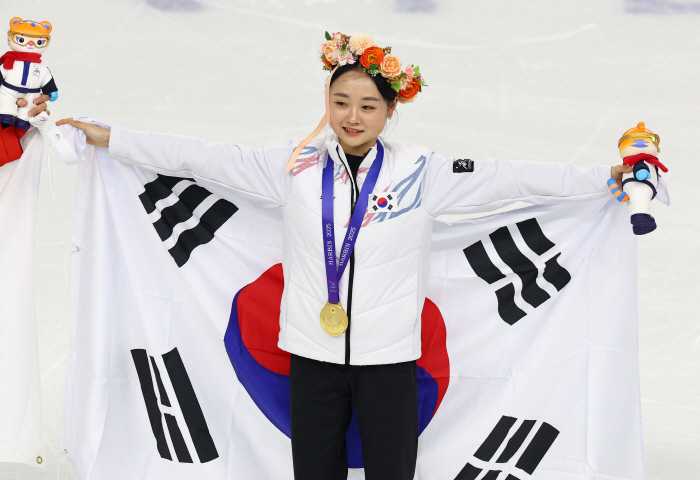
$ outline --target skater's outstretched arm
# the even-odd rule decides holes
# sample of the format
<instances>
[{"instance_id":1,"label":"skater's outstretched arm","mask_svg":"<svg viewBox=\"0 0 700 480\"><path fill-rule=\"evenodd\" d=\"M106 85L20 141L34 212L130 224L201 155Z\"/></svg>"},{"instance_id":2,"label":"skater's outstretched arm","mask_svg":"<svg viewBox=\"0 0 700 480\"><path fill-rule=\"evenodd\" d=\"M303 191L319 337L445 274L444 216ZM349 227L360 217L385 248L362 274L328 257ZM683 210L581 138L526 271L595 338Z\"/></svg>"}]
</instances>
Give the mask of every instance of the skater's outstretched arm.
<instances>
[{"instance_id":1,"label":"skater's outstretched arm","mask_svg":"<svg viewBox=\"0 0 700 480\"><path fill-rule=\"evenodd\" d=\"M69 124L84 131L89 145L109 148L109 155L117 159L164 175L190 177L207 184L207 188L233 201L253 202L268 207L285 206L292 175L283 173L291 151L290 146L258 148L221 142L211 142L187 136L132 131L118 126L109 130L94 124L67 119L57 121L57 126Z\"/></svg>"},{"instance_id":2,"label":"skater's outstretched arm","mask_svg":"<svg viewBox=\"0 0 700 480\"><path fill-rule=\"evenodd\" d=\"M69 124L74 127L81 129L86 133L87 143L94 146L101 147L109 147L110 130L103 128L91 123L76 121L71 118L67 118L56 121L56 126L59 126Z\"/></svg>"},{"instance_id":3,"label":"skater's outstretched arm","mask_svg":"<svg viewBox=\"0 0 700 480\"><path fill-rule=\"evenodd\" d=\"M568 164L490 159L482 161L460 161L433 154L427 164L424 180L424 192L423 205L432 215L486 212L500 208L517 201L523 201L535 204L542 204L591 199L610 194L606 181L612 176L620 184L623 174L629 171L629 166L619 165L611 168L603 165L596 165L589 168Z\"/></svg>"}]
</instances>

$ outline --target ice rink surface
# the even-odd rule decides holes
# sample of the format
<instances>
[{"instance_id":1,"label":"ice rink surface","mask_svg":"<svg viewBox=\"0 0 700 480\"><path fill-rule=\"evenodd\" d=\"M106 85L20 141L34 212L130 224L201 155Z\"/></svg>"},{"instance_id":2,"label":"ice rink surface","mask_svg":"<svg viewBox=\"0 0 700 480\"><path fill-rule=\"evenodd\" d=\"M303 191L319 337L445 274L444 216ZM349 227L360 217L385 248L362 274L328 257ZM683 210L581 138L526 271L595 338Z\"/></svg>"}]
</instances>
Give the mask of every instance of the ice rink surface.
<instances>
[{"instance_id":1,"label":"ice rink surface","mask_svg":"<svg viewBox=\"0 0 700 480\"><path fill-rule=\"evenodd\" d=\"M429 85L413 104L398 106L399 120L390 127L389 139L426 145L443 155L477 159L493 156L587 165L620 163L616 142L623 132L641 121L661 136L661 160L669 167L668 182L673 207L652 206L659 230L638 239L639 339L647 479L700 479L700 250L700 215L691 203L697 172L696 148L700 139L700 0L589 0L584 2L493 0L360 0L345 2L326 0L62 0L58 1L2 0L0 23L15 16L53 23L52 44L44 58L59 86L60 98L51 108L51 120L83 114L133 128L184 134L257 146L281 144L312 132L322 115L324 78L317 52L325 30L372 34L379 45L392 45L394 54L420 67ZM42 468L0 463L0 480L78 479L73 467L61 454L62 404L68 344L69 290L72 217L77 168L65 166L55 152L49 169L47 143L40 195L37 232L36 281L46 454Z\"/></svg>"}]
</instances>

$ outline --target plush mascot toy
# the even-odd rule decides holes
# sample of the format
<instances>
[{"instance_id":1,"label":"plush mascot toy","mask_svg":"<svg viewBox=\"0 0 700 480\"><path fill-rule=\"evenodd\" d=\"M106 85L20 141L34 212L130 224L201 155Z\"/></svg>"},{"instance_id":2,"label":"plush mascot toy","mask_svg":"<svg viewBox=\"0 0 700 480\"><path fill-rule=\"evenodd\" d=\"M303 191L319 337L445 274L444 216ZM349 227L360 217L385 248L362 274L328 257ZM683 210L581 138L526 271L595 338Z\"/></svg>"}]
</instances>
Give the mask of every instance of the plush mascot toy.
<instances>
[{"instance_id":1,"label":"plush mascot toy","mask_svg":"<svg viewBox=\"0 0 700 480\"><path fill-rule=\"evenodd\" d=\"M650 201L657 197L662 203L669 205L669 201L665 182L661 177L661 171L665 173L669 170L658 160L659 152L660 137L645 127L645 123L639 122L637 127L627 130L620 139L618 143L619 152L624 165L633 166L633 172L624 174L622 182L622 190L629 198L629 208L634 234L641 235L649 233L656 229L657 225L654 219L650 214ZM623 198L617 198L622 201L627 201Z\"/></svg>"},{"instance_id":2,"label":"plush mascot toy","mask_svg":"<svg viewBox=\"0 0 700 480\"><path fill-rule=\"evenodd\" d=\"M51 25L48 21L38 22L15 17L10 22L10 29L8 33L8 45L11 50L0 57L0 123L3 131L0 137L0 166L21 156L22 151L18 140L30 127L28 112L34 107L33 101L43 93L49 96L50 102L58 99L58 91L50 71L42 62L41 57L48 47L50 40ZM18 107L16 101L22 97L29 103L24 107Z\"/></svg>"}]
</instances>

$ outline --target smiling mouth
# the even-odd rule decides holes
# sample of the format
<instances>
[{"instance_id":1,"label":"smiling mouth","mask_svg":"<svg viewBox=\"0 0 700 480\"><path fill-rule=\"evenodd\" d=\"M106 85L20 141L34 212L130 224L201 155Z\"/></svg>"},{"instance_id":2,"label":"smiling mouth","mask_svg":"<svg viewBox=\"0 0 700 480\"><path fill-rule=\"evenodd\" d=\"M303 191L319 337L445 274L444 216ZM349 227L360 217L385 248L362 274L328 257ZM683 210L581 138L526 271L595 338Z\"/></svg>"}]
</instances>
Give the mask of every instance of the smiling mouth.
<instances>
[{"instance_id":1,"label":"smiling mouth","mask_svg":"<svg viewBox=\"0 0 700 480\"><path fill-rule=\"evenodd\" d=\"M344 131L351 135L357 135L363 132L362 130L348 129L350 128L344 127L343 126Z\"/></svg>"}]
</instances>

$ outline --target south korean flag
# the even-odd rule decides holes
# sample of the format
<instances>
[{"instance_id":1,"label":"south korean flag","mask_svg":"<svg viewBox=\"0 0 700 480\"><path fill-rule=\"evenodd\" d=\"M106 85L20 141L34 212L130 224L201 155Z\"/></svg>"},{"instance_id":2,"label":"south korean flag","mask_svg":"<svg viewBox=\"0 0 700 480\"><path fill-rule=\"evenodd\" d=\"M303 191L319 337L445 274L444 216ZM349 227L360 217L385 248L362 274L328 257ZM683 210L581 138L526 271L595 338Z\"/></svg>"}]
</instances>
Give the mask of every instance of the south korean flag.
<instances>
[{"instance_id":1,"label":"south korean flag","mask_svg":"<svg viewBox=\"0 0 700 480\"><path fill-rule=\"evenodd\" d=\"M369 208L371 212L382 212L391 211L396 209L397 201L397 192L382 192L377 194L370 194Z\"/></svg>"}]
</instances>

